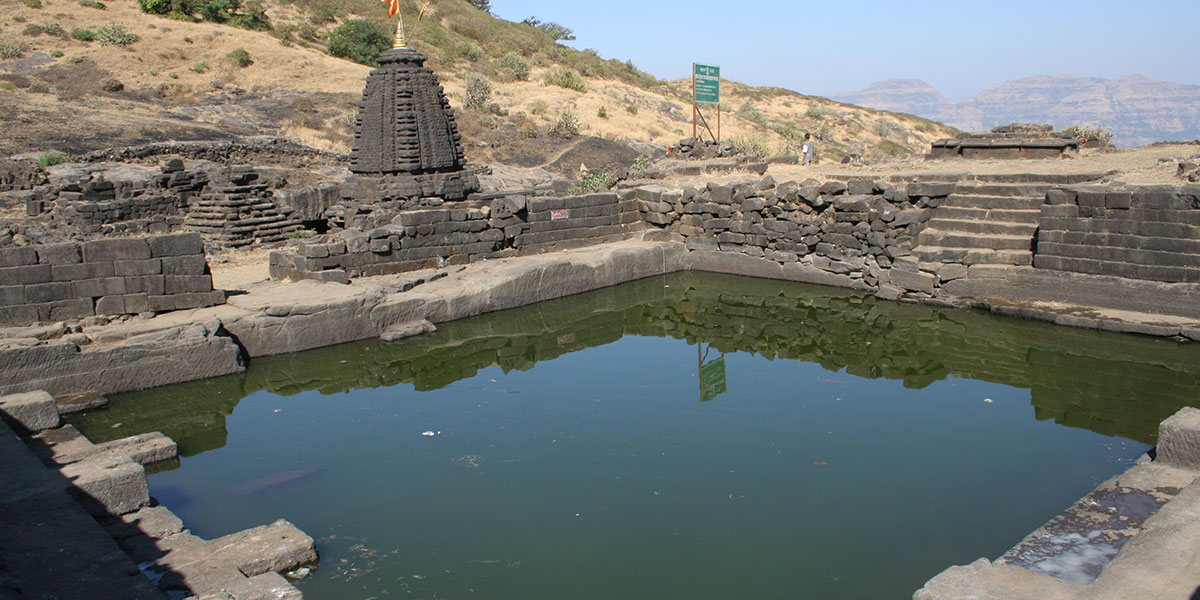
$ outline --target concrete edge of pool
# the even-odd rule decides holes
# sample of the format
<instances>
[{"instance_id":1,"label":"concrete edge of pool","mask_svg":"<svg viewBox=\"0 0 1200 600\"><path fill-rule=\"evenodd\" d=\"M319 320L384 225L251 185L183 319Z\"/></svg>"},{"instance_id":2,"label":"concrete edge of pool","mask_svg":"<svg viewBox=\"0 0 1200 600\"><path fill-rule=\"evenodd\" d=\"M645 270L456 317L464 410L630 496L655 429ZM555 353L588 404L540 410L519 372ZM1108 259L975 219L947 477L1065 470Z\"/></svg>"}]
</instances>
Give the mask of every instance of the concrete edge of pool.
<instances>
[{"instance_id":1,"label":"concrete edge of pool","mask_svg":"<svg viewBox=\"0 0 1200 600\"><path fill-rule=\"evenodd\" d=\"M347 286L338 284L262 282L231 298L227 305L90 328L81 346L78 338L4 349L7 372L0 395L43 389L58 398L87 393L108 394L244 371L247 358L288 353L376 337L421 321L439 323L589 291L647 277L688 270L717 272L862 289L855 279L796 264L784 265L746 256L714 252L689 252L681 243L633 240L577 250L483 262L444 271L372 278ZM1183 586L1192 586L1185 598L1200 587L1200 542L1200 482L1178 486L1180 491L1141 525L1142 532L1123 548L1101 577L1090 585L1072 584L1000 560L950 568L917 593L916 598L1121 598L1122 580L1141 586L1175 585L1160 598L1176 597ZM1003 315L1043 320L1062 325L1192 339L1200 338L1200 306L1193 286L1150 285L1136 291L1169 308L1158 315L1117 310L1103 301L1107 295L1128 293L1128 281L1092 276L1043 276L1031 270L1016 269L1005 278L982 283L971 296L933 298L925 302L940 306L984 308ZM1177 436L1187 469L1144 460L1096 491L1120 487L1132 478L1144 487L1158 481L1194 480L1200 463L1200 410L1184 409L1187 421ZM1152 557L1160 550L1190 556L1194 582L1184 575L1163 573L1164 561ZM1049 530L1053 521L1025 540L1025 545Z\"/></svg>"}]
</instances>

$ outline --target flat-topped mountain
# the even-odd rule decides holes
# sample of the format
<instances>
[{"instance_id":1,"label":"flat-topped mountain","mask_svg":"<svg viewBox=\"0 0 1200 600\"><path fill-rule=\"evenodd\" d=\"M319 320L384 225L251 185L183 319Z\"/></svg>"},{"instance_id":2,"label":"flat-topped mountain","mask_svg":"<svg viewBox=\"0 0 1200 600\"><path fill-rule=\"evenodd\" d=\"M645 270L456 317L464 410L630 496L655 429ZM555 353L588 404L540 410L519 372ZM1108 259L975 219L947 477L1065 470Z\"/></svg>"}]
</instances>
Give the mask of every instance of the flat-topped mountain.
<instances>
[{"instance_id":1,"label":"flat-topped mountain","mask_svg":"<svg viewBox=\"0 0 1200 600\"><path fill-rule=\"evenodd\" d=\"M859 92L830 95L831 99L885 110L909 113L940 121L966 131L984 131L996 126L1014 122L1048 123L1060 128L1076 125L1098 126L1112 131L1119 146L1133 146L1160 141L1184 141L1200 138L1200 86L1153 80L1141 75L1131 75L1110 80L1099 78L1078 78L1067 75L1041 75L1008 82L985 90L974 97L960 102L952 102L930 85L915 79L894 79L876 83Z\"/></svg>"}]
</instances>

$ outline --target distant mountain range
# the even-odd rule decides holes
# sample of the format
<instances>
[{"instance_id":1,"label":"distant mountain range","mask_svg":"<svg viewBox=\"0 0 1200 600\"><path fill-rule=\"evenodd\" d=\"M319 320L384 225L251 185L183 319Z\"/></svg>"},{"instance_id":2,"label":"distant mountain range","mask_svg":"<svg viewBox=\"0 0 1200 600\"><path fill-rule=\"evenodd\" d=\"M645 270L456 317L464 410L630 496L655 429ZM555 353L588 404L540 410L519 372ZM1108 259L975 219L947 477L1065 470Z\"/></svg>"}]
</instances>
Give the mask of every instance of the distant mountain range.
<instances>
[{"instance_id":1,"label":"distant mountain range","mask_svg":"<svg viewBox=\"0 0 1200 600\"><path fill-rule=\"evenodd\" d=\"M828 97L836 101L884 110L909 113L941 122L966 131L986 131L996 126L1017 122L1052 124L1058 129L1075 125L1099 126L1114 132L1116 145L1128 147L1160 141L1187 141L1200 139L1200 86L1153 80L1140 75L1131 75L1112 80L1043 75L1011 81L985 90L974 97L960 102L953 102L931 85L917 79L893 79L875 83L863 91L834 94Z\"/></svg>"}]
</instances>

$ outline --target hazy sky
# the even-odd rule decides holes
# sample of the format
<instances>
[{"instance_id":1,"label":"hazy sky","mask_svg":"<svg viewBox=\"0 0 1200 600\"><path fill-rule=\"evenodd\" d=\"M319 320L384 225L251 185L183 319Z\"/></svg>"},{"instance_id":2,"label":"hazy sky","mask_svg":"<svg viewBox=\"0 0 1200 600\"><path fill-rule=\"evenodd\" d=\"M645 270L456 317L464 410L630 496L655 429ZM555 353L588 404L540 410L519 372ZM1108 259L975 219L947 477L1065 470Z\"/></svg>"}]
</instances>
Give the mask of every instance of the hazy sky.
<instances>
[{"instance_id":1,"label":"hazy sky","mask_svg":"<svg viewBox=\"0 0 1200 600\"><path fill-rule=\"evenodd\" d=\"M720 65L724 77L756 85L774 85L816 95L860 90L876 81L894 77L923 79L956 101L1012 79L1044 74L1110 78L1136 73L1155 79L1200 85L1200 0L1068 1L1059 0L988 2L976 0L895 2L774 0L665 2L620 0L603 1L491 0L494 15L517 22L531 15L572 28L578 39L568 45L597 50L602 57L628 60L661 78L672 79L689 76L692 61Z\"/></svg>"}]
</instances>

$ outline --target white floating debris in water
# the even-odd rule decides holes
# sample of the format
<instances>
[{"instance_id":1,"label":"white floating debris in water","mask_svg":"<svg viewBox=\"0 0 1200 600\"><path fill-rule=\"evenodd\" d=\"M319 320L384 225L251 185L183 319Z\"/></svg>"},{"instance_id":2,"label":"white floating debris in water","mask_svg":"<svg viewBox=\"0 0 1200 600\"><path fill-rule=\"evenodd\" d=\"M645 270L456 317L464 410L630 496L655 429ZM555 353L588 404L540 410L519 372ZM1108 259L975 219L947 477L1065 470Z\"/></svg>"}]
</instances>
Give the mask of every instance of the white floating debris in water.
<instances>
[{"instance_id":1,"label":"white floating debris in water","mask_svg":"<svg viewBox=\"0 0 1200 600\"><path fill-rule=\"evenodd\" d=\"M287 572L287 577L294 579L301 579L308 576L311 573L311 569L307 567L300 567L300 568Z\"/></svg>"},{"instance_id":2,"label":"white floating debris in water","mask_svg":"<svg viewBox=\"0 0 1200 600\"><path fill-rule=\"evenodd\" d=\"M423 431L421 435L428 437L432 437L436 435L437 434L433 431Z\"/></svg>"},{"instance_id":3,"label":"white floating debris in water","mask_svg":"<svg viewBox=\"0 0 1200 600\"><path fill-rule=\"evenodd\" d=\"M993 399L989 398L985 398L984 401L986 403L992 403L994 402Z\"/></svg>"},{"instance_id":4,"label":"white floating debris in water","mask_svg":"<svg viewBox=\"0 0 1200 600\"><path fill-rule=\"evenodd\" d=\"M118 422L111 426L111 428L119 428L123 424L122 422Z\"/></svg>"}]
</instances>

